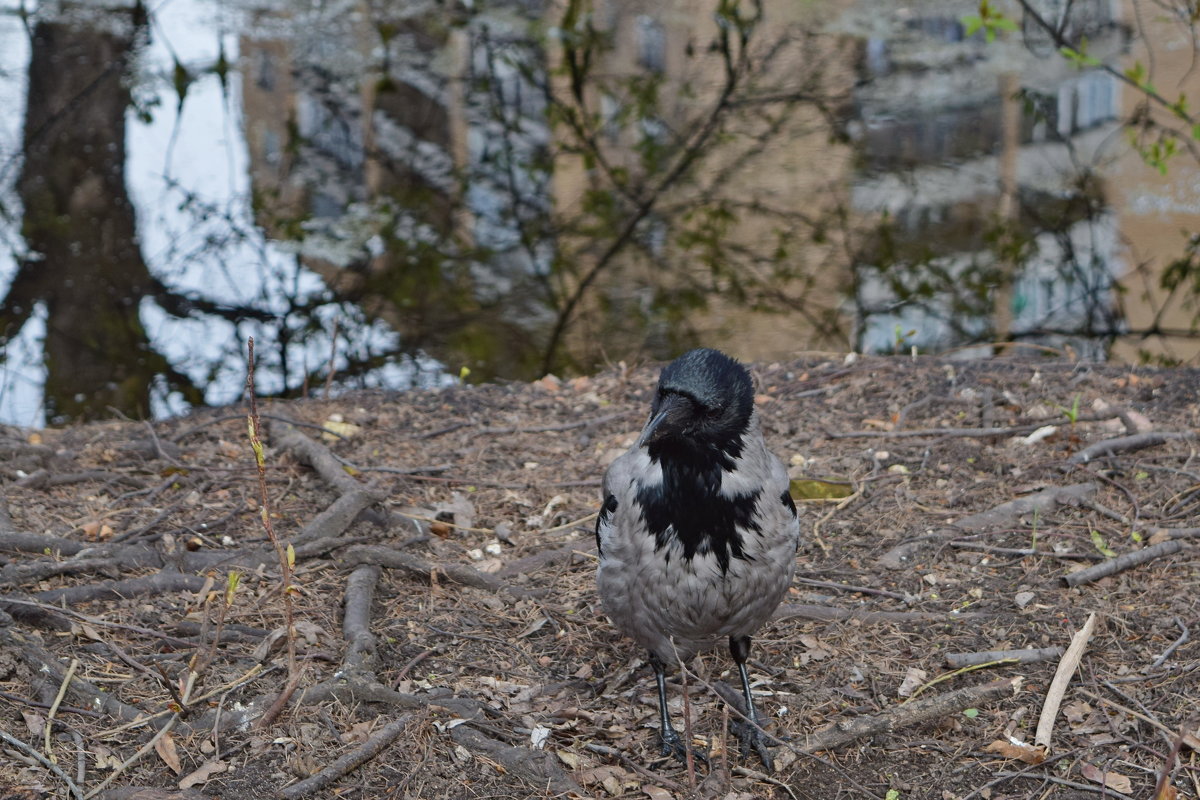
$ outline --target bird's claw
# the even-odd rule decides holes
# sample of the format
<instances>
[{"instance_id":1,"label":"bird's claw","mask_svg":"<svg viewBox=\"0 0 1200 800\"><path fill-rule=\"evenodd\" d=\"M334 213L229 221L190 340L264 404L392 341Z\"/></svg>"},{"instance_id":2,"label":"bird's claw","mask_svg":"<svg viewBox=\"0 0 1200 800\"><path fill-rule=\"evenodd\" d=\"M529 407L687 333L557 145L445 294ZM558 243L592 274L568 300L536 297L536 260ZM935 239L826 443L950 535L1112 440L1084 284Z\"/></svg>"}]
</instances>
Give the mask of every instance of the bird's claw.
<instances>
[{"instance_id":1,"label":"bird's claw","mask_svg":"<svg viewBox=\"0 0 1200 800\"><path fill-rule=\"evenodd\" d=\"M742 758L748 758L752 749L756 753L769 773L774 773L773 759L767 747L769 736L755 723L747 720L730 720L730 730L739 740Z\"/></svg>"},{"instance_id":2,"label":"bird's claw","mask_svg":"<svg viewBox=\"0 0 1200 800\"><path fill-rule=\"evenodd\" d=\"M689 751L695 761L705 764L709 764L709 758L707 754L687 745L675 730L667 730L660 733L660 753L664 756L670 756L682 763L687 764Z\"/></svg>"}]
</instances>

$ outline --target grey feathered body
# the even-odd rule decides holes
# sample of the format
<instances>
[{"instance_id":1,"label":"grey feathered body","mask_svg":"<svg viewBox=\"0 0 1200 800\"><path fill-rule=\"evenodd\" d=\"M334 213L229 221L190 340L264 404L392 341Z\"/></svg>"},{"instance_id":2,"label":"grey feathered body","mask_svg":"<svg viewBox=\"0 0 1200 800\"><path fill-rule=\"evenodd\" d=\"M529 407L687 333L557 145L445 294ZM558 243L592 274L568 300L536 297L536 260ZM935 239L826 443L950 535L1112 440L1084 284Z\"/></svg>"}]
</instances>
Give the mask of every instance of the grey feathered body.
<instances>
[{"instance_id":1,"label":"grey feathered body","mask_svg":"<svg viewBox=\"0 0 1200 800\"><path fill-rule=\"evenodd\" d=\"M789 480L784 466L766 447L755 411L741 436L740 451L698 474L664 456L652 457L649 447L637 446L614 461L604 477L605 505L596 528L600 555L597 582L604 609L616 627L664 661L686 659L725 638L750 636L771 616L792 583L800 525L788 492Z\"/></svg>"}]
</instances>

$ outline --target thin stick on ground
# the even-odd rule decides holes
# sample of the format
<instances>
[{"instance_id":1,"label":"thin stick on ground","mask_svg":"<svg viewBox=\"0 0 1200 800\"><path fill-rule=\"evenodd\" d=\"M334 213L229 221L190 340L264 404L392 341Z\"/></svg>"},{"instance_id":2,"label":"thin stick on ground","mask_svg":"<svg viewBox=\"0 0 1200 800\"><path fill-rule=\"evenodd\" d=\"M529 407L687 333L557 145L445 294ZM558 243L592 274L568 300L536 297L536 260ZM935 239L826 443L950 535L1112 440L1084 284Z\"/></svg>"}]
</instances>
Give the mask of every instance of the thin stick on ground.
<instances>
[{"instance_id":1,"label":"thin stick on ground","mask_svg":"<svg viewBox=\"0 0 1200 800\"><path fill-rule=\"evenodd\" d=\"M1052 647L990 651L963 653L947 653L944 659L950 668L957 668L987 664L1010 663L1028 663L1047 660L1061 656L1064 648L1057 646Z\"/></svg>"},{"instance_id":2,"label":"thin stick on ground","mask_svg":"<svg viewBox=\"0 0 1200 800\"><path fill-rule=\"evenodd\" d=\"M388 724L359 747L341 756L328 766L306 779L280 790L279 795L287 800L295 800L321 791L360 766L379 755L403 733L413 718L413 713L406 713Z\"/></svg>"},{"instance_id":3,"label":"thin stick on ground","mask_svg":"<svg viewBox=\"0 0 1200 800\"><path fill-rule=\"evenodd\" d=\"M1142 549L1125 553L1118 557L1063 576L1062 580L1065 585L1072 588L1110 576L1158 558L1176 553L1184 548L1183 542L1172 539Z\"/></svg>"},{"instance_id":4,"label":"thin stick on ground","mask_svg":"<svg viewBox=\"0 0 1200 800\"><path fill-rule=\"evenodd\" d=\"M1131 452L1159 445L1172 440L1188 440L1196 438L1197 434L1191 431L1179 432L1156 432L1152 431L1110 439L1095 443L1075 453L1068 459L1068 463L1076 464L1087 463L1095 459L1124 452Z\"/></svg>"},{"instance_id":5,"label":"thin stick on ground","mask_svg":"<svg viewBox=\"0 0 1200 800\"><path fill-rule=\"evenodd\" d=\"M1035 734L1035 745L1041 747L1044 751L1049 752L1055 718L1071 679L1080 663L1096 624L1096 615L1093 611L1079 631L1075 633L1067 650L1060 662L1054 677L1047 692Z\"/></svg>"},{"instance_id":6,"label":"thin stick on ground","mask_svg":"<svg viewBox=\"0 0 1200 800\"><path fill-rule=\"evenodd\" d=\"M63 780L72 796L79 800L83 800L84 796L78 785L54 763L22 741L0 730L0 739L28 755ZM49 728L49 722L46 727Z\"/></svg>"},{"instance_id":7,"label":"thin stick on ground","mask_svg":"<svg viewBox=\"0 0 1200 800\"><path fill-rule=\"evenodd\" d=\"M296 634L293 603L292 566L294 562L294 551L290 545L285 549L273 528L270 516L264 450L260 435L260 424L256 400L255 376L254 340L251 336L248 341L248 367L246 384L250 407L248 418L249 437L255 456L260 494L260 514L263 525L279 559L286 626L288 680L283 690L257 723L259 728L269 727L282 710L297 687L300 679L296 658Z\"/></svg>"},{"instance_id":8,"label":"thin stick on ground","mask_svg":"<svg viewBox=\"0 0 1200 800\"><path fill-rule=\"evenodd\" d=\"M88 800L101 792L119 776L125 770L155 748L156 744L174 728L180 718L177 712L172 718L149 739L135 754L117 766L103 781L84 796L84 800Z\"/></svg>"},{"instance_id":9,"label":"thin stick on ground","mask_svg":"<svg viewBox=\"0 0 1200 800\"><path fill-rule=\"evenodd\" d=\"M53 726L53 720L70 684L75 672L79 665L78 659L72 659L49 710L44 725L44 751L48 759L54 760L51 748L51 730Z\"/></svg>"}]
</instances>

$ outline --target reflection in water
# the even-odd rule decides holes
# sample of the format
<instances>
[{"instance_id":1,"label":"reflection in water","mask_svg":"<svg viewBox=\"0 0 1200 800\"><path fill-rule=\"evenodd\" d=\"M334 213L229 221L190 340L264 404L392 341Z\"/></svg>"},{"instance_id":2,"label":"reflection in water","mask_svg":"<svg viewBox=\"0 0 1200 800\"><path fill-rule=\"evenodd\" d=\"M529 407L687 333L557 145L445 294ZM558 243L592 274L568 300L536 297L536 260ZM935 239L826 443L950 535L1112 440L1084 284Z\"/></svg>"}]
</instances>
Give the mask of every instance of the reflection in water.
<instances>
[{"instance_id":1,"label":"reflection in water","mask_svg":"<svg viewBox=\"0 0 1200 800\"><path fill-rule=\"evenodd\" d=\"M13 257L1 312L5 344L47 322L33 367L44 370L45 409L50 419L179 412L198 402L232 402L241 392L245 338L256 336L263 392L294 395L335 375L339 386L442 384L464 364L478 377L536 377L543 364L591 367L604 358L667 354L698 339L724 344L747 358L781 358L808 347L894 351L1016 338L1100 357L1124 324L1114 283L1122 269L1119 192L1103 178L1119 138L1121 94L1102 70L1073 68L1030 27L998 43L967 36L959 17L978 8L974 0L917 0L913 3L673 0L653 9L634 0L594 0L568 30L536 0L446 6L330 0L316 4L172 0L142 26L133 10L65 9L32 25L23 138L0 171L0 217L23 203L23 227L2 231ZM727 114L708 127L703 110L728 74L713 52L714 30L733 30L701 10L754 7L764 15L752 32L782 32L755 78L733 88ZM1075 0L1062 24L1072 40L1087 36L1090 56L1119 65L1130 43L1108 0ZM664 188L668 167L698 130L712 136L713 149L683 163L677 185ZM2 69L19 29L0 23L0 100L12 94L12 75ZM580 300L575 329L558 336L562 312ZM623 237L625 247L608 272L592 273ZM0 417L12 420L9 392L0 385ZM576 61L557 67L570 40ZM576 291L597 276L589 298Z\"/></svg>"},{"instance_id":2,"label":"reflection in water","mask_svg":"<svg viewBox=\"0 0 1200 800\"><path fill-rule=\"evenodd\" d=\"M1061 59L1038 54L1036 34L988 44L981 33L968 38L957 15L941 4L921 4L885 19L890 29L867 39L863 86L858 90L860 173L852 196L855 209L880 221L859 252L857 299L859 347L876 352L941 349L970 342L1019 340L1057 347L1067 345L1089 357L1103 358L1109 343L1122 331L1113 289L1119 272L1117 225L1099 172L1121 142L1117 136L1118 93L1115 78L1097 68L1080 71ZM1105 59L1125 46L1123 29L1113 21L1109 2L1074 3L1062 23L1071 37L1088 37L1090 53Z\"/></svg>"},{"instance_id":3,"label":"reflection in water","mask_svg":"<svg viewBox=\"0 0 1200 800\"><path fill-rule=\"evenodd\" d=\"M18 331L40 303L46 316L45 351L45 408L50 419L81 419L113 411L136 417L149 413L150 385L158 379L193 402L202 401L202 394L152 347L139 317L141 299L157 290L137 244L133 209L125 188L125 119L131 96L126 81L130 54L146 23L127 11L83 22L40 20L33 30L25 122L24 161L18 185L24 208L23 234L30 254L22 260L0 308L0 320L5 331Z\"/></svg>"}]
</instances>

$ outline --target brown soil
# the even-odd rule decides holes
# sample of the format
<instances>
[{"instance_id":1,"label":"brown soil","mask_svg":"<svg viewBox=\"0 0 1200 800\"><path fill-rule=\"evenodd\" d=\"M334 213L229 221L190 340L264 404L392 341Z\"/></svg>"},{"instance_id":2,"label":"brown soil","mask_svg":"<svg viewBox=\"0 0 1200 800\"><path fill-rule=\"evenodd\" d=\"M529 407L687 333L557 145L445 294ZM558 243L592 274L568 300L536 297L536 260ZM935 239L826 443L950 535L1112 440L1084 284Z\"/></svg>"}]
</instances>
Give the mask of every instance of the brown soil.
<instances>
[{"instance_id":1,"label":"brown soil","mask_svg":"<svg viewBox=\"0 0 1200 800\"><path fill-rule=\"evenodd\" d=\"M712 691L717 682L733 682L728 654L717 650L689 665L691 735L713 754L713 768L689 769L658 757L653 680L634 647L615 632L597 608L592 530L600 477L608 461L631 443L644 418L657 368L615 369L593 378L398 394L366 393L264 406L266 489L273 530L297 543L294 588L298 689L275 721L264 727L259 717L288 681L284 604L279 562L267 543L244 412L221 409L157 423L112 422L3 436L5 514L0 525L0 798L69 797L67 783L28 754L45 750L44 727L70 664L76 668L53 718L49 744L60 769L88 793L180 710L172 732L122 769L101 796L265 798L326 768L390 724L394 742L310 797L351 798L520 798L556 796L749 798L995 798L1153 797L1157 780L1170 784L1162 797L1200 797L1200 568L1194 543L1200 519L1199 440L1187 436L1074 464L1068 459L1088 445L1136 430L1194 433L1200 425L1200 372L1043 362L871 359L849 363L809 360L754 368L767 440L799 479L838 497L801 503L806 538L787 612L755 639L753 678L775 735L786 738L769 778L722 734L730 713ZM955 672L946 654L1065 646L1093 612L1099 621L1057 715L1046 761L1031 765L987 748L997 741L1030 742L1059 658ZM825 727L908 713L901 690L935 698L1019 675L1021 688L918 724L887 727L815 756L802 751ZM1074 589L1063 576L1168 538L1181 549ZM375 592L362 629L343 630L343 601L351 585L351 605ZM1001 504L1080 484L1094 484L1025 510ZM207 764L225 768L181 794L178 781ZM219 626L228 571L235 567L241 580ZM349 466L314 470L323 447ZM313 429L339 415L341 439ZM1056 430L1032 444L1021 439L1044 424ZM676 726L682 726L681 686L673 686ZM322 515L340 497L350 516ZM382 503L353 490L372 485Z\"/></svg>"}]
</instances>

